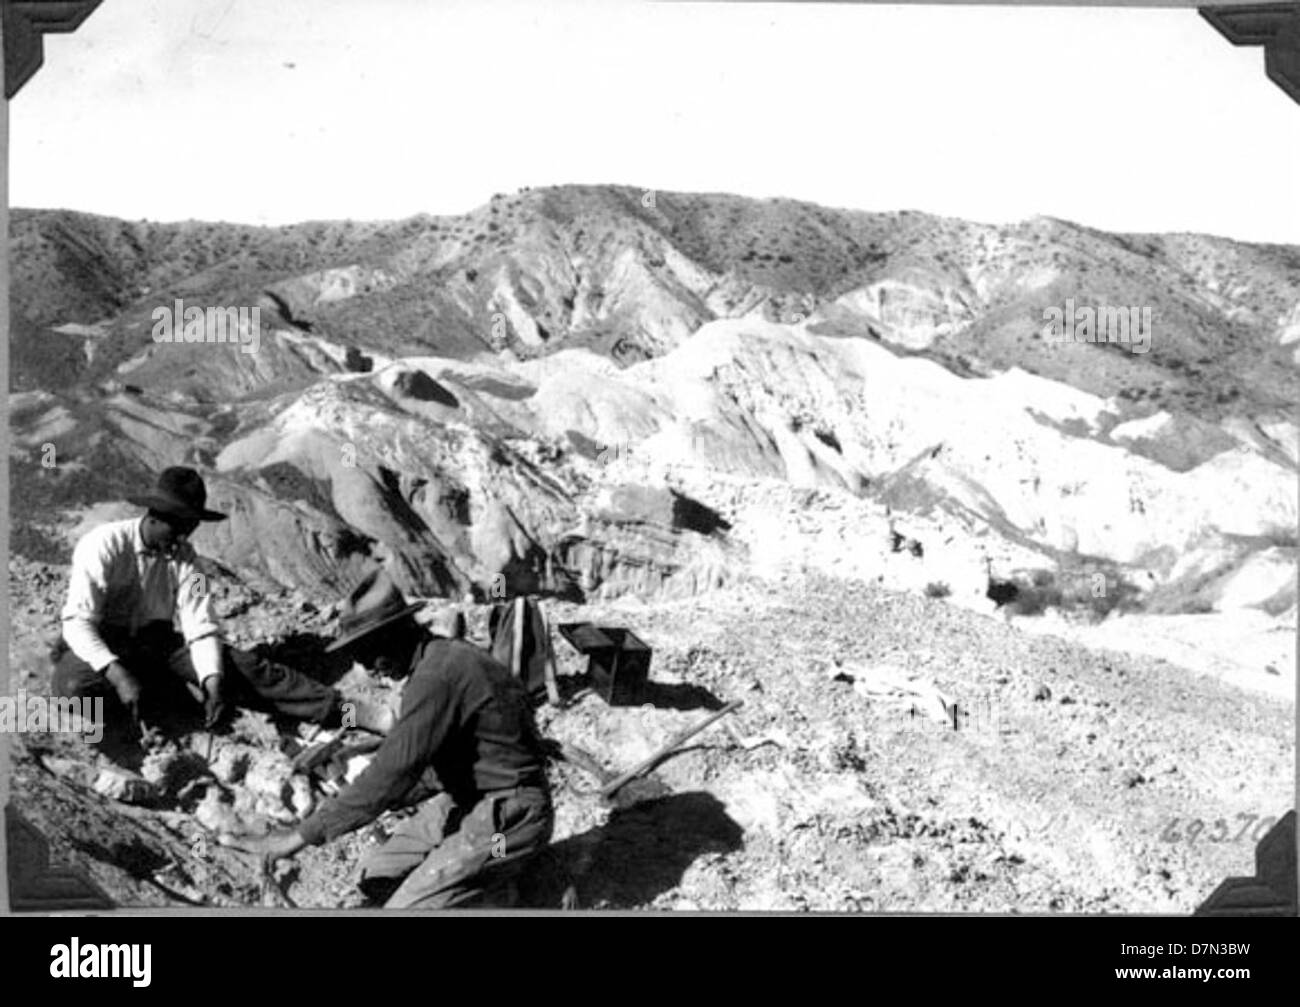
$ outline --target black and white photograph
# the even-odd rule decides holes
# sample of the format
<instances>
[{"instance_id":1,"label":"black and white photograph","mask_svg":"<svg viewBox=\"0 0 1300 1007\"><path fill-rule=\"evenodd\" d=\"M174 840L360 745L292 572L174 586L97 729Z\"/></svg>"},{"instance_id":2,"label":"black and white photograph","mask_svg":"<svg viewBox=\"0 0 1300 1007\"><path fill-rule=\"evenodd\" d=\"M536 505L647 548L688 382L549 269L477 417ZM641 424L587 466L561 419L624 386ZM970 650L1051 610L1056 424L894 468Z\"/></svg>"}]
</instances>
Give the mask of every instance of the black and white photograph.
<instances>
[{"instance_id":1,"label":"black and white photograph","mask_svg":"<svg viewBox=\"0 0 1300 1007\"><path fill-rule=\"evenodd\" d=\"M559 914L1295 915L1296 673L1300 439L1300 4L1196 7L408 0L94 0L6 4L8 667L0 692L8 911L177 915L468 912ZM51 976L103 975L91 949L70 945ZM1234 952L1185 965L1250 965Z\"/></svg>"}]
</instances>

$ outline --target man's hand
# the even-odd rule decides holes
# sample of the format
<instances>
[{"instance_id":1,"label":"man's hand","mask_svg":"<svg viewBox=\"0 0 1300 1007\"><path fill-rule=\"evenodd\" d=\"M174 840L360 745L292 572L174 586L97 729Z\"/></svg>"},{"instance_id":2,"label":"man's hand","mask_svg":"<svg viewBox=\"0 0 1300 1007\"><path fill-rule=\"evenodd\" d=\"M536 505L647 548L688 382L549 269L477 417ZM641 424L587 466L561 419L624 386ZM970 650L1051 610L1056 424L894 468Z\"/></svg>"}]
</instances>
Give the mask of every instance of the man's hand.
<instances>
[{"instance_id":1,"label":"man's hand","mask_svg":"<svg viewBox=\"0 0 1300 1007\"><path fill-rule=\"evenodd\" d=\"M307 845L305 841L296 830L279 833L273 833L264 837L247 837L222 834L219 839L221 845L228 846L249 853L261 856L265 863L273 863L277 860L290 857Z\"/></svg>"},{"instance_id":2,"label":"man's hand","mask_svg":"<svg viewBox=\"0 0 1300 1007\"><path fill-rule=\"evenodd\" d=\"M225 712L226 706L222 696L221 674L210 676L203 684L204 725L206 730L211 730L218 724Z\"/></svg>"},{"instance_id":3,"label":"man's hand","mask_svg":"<svg viewBox=\"0 0 1300 1007\"><path fill-rule=\"evenodd\" d=\"M140 686L134 675L120 662L114 661L105 670L105 676L116 692L119 699L134 720L138 720L138 709L140 697Z\"/></svg>"}]
</instances>

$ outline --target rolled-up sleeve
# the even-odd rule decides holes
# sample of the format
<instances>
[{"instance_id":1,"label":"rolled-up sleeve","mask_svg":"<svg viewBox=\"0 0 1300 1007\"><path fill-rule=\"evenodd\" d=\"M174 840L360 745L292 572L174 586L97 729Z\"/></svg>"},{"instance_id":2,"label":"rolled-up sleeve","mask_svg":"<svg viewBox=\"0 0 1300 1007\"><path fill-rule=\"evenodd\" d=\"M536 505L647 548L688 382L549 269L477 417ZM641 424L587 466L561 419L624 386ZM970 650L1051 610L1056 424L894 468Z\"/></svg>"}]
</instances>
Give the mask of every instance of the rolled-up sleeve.
<instances>
[{"instance_id":1,"label":"rolled-up sleeve","mask_svg":"<svg viewBox=\"0 0 1300 1007\"><path fill-rule=\"evenodd\" d=\"M98 538L87 536L80 541L74 549L67 598L61 614L63 638L72 652L96 670L102 672L119 658L102 639L98 628L103 616L103 607L108 585L110 555Z\"/></svg>"},{"instance_id":2,"label":"rolled-up sleeve","mask_svg":"<svg viewBox=\"0 0 1300 1007\"><path fill-rule=\"evenodd\" d=\"M176 608L182 634L189 648L191 660L200 683L218 674L221 668L221 654L220 625L214 613L209 578L196 568L191 551L178 562Z\"/></svg>"}]
</instances>

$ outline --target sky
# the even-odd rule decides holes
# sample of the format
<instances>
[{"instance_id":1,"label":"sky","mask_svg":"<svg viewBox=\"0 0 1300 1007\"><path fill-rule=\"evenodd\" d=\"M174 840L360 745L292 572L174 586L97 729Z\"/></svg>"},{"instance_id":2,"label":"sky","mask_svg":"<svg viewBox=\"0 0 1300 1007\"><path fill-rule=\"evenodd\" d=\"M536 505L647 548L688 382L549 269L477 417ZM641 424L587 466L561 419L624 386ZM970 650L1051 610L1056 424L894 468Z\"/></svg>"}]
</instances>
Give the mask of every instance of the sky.
<instances>
[{"instance_id":1,"label":"sky","mask_svg":"<svg viewBox=\"0 0 1300 1007\"><path fill-rule=\"evenodd\" d=\"M665 191L726 192L869 210L913 209L1001 224L1044 213L1112 231L1201 231L1247 240L1300 243L1300 107L1264 76L1262 48L1232 46L1192 10L780 4L509 2L502 0L106 0L75 34L45 36L45 65L10 104L10 206L76 208L135 220L202 219L275 225L309 219L382 219L467 212L499 192L563 183L615 183Z\"/></svg>"}]
</instances>

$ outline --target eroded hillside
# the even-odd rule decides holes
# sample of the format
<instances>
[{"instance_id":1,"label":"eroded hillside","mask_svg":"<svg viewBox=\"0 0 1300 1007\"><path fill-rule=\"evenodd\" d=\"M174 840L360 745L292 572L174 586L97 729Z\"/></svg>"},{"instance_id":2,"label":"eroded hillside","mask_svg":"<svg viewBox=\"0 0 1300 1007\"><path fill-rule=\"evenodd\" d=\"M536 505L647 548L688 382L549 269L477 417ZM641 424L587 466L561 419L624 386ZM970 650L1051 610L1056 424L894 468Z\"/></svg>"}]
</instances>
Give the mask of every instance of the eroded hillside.
<instances>
[{"instance_id":1,"label":"eroded hillside","mask_svg":"<svg viewBox=\"0 0 1300 1007\"><path fill-rule=\"evenodd\" d=\"M847 551L874 558L900 522L921 521L934 580L964 603L981 604L990 579L1032 571L1100 573L1111 596L1165 612L1258 604L1277 614L1294 605L1296 427L1294 417L1300 274L1296 250L1197 236L1110 235L1045 217L1000 228L911 213L867 214L796 203L603 187L563 187L505 195L464 216L380 223L326 222L271 229L197 223L133 223L64 212L20 211L14 215L14 457L15 549L56 561L95 505L110 505L165 464L196 464L235 518L204 544L232 569L288 587L335 592L365 562L390 559L409 590L434 595L526 590L577 596L705 590L771 559L773 511L759 512L768 481L828 491L827 499L868 515ZM1150 306L1157 323L1148 353L1108 344L1044 344L1042 308L1065 302ZM245 306L260 311L257 344L155 342L152 317L180 306ZM815 553L818 531L779 548Z\"/></svg>"}]
</instances>

